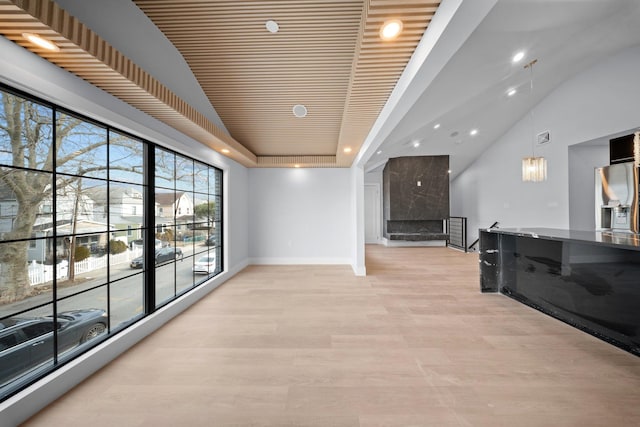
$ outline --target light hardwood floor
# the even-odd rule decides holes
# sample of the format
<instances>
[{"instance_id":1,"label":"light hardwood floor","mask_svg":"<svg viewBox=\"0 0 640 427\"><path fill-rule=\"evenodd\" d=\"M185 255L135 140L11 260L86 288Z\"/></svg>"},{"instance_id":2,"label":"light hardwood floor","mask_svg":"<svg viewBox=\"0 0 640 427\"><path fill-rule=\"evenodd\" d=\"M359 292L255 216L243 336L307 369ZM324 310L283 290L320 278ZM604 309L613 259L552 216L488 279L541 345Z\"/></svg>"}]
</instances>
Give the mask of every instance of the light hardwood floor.
<instances>
[{"instance_id":1,"label":"light hardwood floor","mask_svg":"<svg viewBox=\"0 0 640 427\"><path fill-rule=\"evenodd\" d=\"M347 266L251 266L28 421L28 426L364 426L640 426L640 359L505 297L479 293L477 254L467 254L444 248L391 248L367 246L367 278L355 277Z\"/></svg>"}]
</instances>

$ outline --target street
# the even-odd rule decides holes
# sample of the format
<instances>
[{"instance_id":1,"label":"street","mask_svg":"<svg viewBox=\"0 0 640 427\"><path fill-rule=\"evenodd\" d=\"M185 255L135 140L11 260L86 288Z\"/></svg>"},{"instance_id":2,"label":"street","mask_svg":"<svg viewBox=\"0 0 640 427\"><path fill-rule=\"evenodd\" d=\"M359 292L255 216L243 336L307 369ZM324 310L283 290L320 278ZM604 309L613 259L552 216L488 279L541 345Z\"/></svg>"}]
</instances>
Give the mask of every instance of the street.
<instances>
[{"instance_id":1,"label":"street","mask_svg":"<svg viewBox=\"0 0 640 427\"><path fill-rule=\"evenodd\" d=\"M92 271L76 276L75 284L69 285L59 280L58 299L68 295L75 295L58 302L58 312L88 308L99 308L109 312L111 330L117 329L119 325L130 321L143 313L144 269L131 269L128 262L110 266L109 271L105 268ZM210 249L215 249L201 244L196 246L189 245L181 248L184 257L174 262L169 262L156 266L156 302L162 303L182 291L206 279L205 275L194 275L192 271L193 263ZM52 300L52 292L50 288L44 292L18 302L0 306L0 318L14 313ZM52 315L51 304L22 314L26 317ZM108 297L106 283L109 275L111 280L110 294ZM110 298L110 306L108 311L107 302Z\"/></svg>"}]
</instances>

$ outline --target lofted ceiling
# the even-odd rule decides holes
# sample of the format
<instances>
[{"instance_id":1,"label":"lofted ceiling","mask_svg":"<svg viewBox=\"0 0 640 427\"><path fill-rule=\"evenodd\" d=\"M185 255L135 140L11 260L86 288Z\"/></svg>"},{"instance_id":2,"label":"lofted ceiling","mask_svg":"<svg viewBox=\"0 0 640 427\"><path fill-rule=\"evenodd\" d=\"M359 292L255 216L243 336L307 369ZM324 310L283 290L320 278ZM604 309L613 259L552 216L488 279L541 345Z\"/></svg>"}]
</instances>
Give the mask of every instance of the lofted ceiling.
<instances>
[{"instance_id":1,"label":"lofted ceiling","mask_svg":"<svg viewBox=\"0 0 640 427\"><path fill-rule=\"evenodd\" d=\"M135 60L105 41L83 17L75 17L72 2L44 0L0 0L0 32L8 38L202 142L250 167L288 166L349 168L441 2L422 0L185 0L179 2L162 0L137 0L133 2L178 51L223 125L218 125L190 103L190 99L181 98L154 77L155 70L143 67ZM46 52L23 39L25 30L42 34L61 46L61 52ZM401 19L404 25L402 33L394 40L382 40L379 34L382 24L389 19ZM300 103L308 109L305 117L294 117L293 108ZM279 31L270 33L265 25L270 19L278 23ZM94 14L90 20L102 19L103 15Z\"/></svg>"}]
</instances>

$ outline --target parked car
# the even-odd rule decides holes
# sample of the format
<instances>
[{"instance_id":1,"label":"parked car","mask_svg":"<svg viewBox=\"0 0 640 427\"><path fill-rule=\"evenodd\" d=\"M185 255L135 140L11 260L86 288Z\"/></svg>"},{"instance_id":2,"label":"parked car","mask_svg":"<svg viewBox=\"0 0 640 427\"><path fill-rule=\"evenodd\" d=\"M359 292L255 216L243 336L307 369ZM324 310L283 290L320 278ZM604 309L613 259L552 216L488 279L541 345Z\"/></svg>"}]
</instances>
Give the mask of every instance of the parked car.
<instances>
[{"instance_id":1,"label":"parked car","mask_svg":"<svg viewBox=\"0 0 640 427\"><path fill-rule=\"evenodd\" d=\"M164 247L155 251L155 263L158 264L179 259L183 259L183 254L181 248L169 247ZM142 256L133 259L130 264L131 268L143 268L144 257Z\"/></svg>"},{"instance_id":2,"label":"parked car","mask_svg":"<svg viewBox=\"0 0 640 427\"><path fill-rule=\"evenodd\" d=\"M194 263L193 270L193 274L211 274L215 272L216 268L216 259L215 255L205 255L200 258Z\"/></svg>"},{"instance_id":3,"label":"parked car","mask_svg":"<svg viewBox=\"0 0 640 427\"><path fill-rule=\"evenodd\" d=\"M214 235L210 235L206 240L204 244L207 246L216 246L217 244L216 236Z\"/></svg>"},{"instance_id":4,"label":"parked car","mask_svg":"<svg viewBox=\"0 0 640 427\"><path fill-rule=\"evenodd\" d=\"M53 316L33 317L11 317L0 321L0 385L52 359L54 352L54 326L57 330L58 352L61 353L97 337L106 331L107 315L105 311L100 309L85 309L62 312L54 320Z\"/></svg>"}]
</instances>

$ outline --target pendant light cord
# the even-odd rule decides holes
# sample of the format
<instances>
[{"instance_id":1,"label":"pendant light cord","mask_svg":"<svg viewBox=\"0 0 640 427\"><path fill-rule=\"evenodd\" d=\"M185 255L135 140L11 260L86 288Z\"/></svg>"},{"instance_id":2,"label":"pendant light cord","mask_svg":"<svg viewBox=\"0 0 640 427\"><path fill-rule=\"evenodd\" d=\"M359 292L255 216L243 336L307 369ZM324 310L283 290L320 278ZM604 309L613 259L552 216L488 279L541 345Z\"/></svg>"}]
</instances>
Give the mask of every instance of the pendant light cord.
<instances>
[{"instance_id":1,"label":"pendant light cord","mask_svg":"<svg viewBox=\"0 0 640 427\"><path fill-rule=\"evenodd\" d=\"M537 59L535 59L530 62L523 67L525 68L529 68L530 74L530 97L532 98L531 105L530 113L531 119L531 137L532 157L535 158L535 118L534 114L533 87L534 89L533 82L533 66L537 63Z\"/></svg>"}]
</instances>

